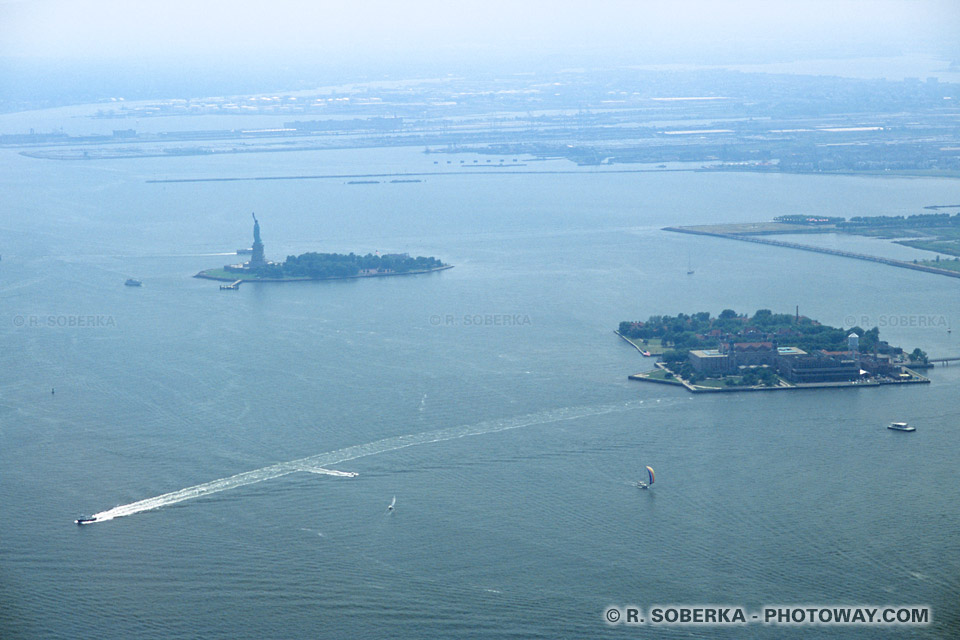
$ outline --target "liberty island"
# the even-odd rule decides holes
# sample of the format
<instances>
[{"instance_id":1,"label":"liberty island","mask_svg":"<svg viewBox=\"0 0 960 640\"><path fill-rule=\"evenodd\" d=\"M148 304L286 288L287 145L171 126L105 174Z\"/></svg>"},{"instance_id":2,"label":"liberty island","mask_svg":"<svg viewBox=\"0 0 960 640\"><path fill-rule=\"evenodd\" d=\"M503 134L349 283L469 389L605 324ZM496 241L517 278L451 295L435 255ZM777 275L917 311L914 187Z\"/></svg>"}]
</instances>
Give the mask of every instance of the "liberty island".
<instances>
[{"instance_id":1,"label":"liberty island","mask_svg":"<svg viewBox=\"0 0 960 640\"><path fill-rule=\"evenodd\" d=\"M210 269L199 272L194 277L235 283L221 288L237 288L241 282L252 281L274 282L357 278L419 274L449 269L453 267L433 257L412 257L408 254L391 254L369 253L365 255L309 252L296 256L288 256L283 263L266 260L258 219L252 214L254 222L252 246L250 250L250 260L244 263L225 265L219 269Z\"/></svg>"}]
</instances>

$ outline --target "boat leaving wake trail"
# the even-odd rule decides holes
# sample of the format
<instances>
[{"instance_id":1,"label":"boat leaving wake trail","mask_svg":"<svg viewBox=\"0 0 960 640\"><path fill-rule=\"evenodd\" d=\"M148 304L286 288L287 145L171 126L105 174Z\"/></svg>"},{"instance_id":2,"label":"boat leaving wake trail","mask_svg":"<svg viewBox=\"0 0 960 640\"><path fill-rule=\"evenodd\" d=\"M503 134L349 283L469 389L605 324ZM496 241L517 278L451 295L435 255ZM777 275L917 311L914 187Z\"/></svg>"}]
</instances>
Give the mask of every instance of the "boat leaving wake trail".
<instances>
[{"instance_id":1,"label":"boat leaving wake trail","mask_svg":"<svg viewBox=\"0 0 960 640\"><path fill-rule=\"evenodd\" d=\"M391 437L364 444L356 445L292 461L279 463L120 506L94 514L97 523L167 506L239 487L277 478L299 471L304 471L334 475L352 475L345 472L331 472L327 467L347 461L394 451L408 447L509 430L611 413L628 411L644 407L641 401L629 401L624 403L560 408L511 418L485 421L471 425L460 426L426 432Z\"/></svg>"}]
</instances>

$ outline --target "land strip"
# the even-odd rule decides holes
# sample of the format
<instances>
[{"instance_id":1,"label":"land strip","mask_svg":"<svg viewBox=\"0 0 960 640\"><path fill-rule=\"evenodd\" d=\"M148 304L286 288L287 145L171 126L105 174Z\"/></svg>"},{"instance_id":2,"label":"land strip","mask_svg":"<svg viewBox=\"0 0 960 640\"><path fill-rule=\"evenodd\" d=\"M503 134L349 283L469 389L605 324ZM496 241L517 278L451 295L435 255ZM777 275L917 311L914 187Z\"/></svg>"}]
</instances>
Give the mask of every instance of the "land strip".
<instances>
[{"instance_id":1,"label":"land strip","mask_svg":"<svg viewBox=\"0 0 960 640\"><path fill-rule=\"evenodd\" d=\"M477 169L483 167L488 171L450 171L368 174L341 174L278 176L233 177L199 178L149 179L145 183L177 183L288 180L341 179L383 178L394 177L425 177L458 175L511 174L541 174L545 175L564 174L608 174L643 173L694 172L698 169L604 169L600 170L592 169L570 170L519 170L499 171L495 169L510 169L513 165L505 164L497 165L478 165Z\"/></svg>"},{"instance_id":2,"label":"land strip","mask_svg":"<svg viewBox=\"0 0 960 640\"><path fill-rule=\"evenodd\" d=\"M744 235L744 231L724 232L718 230L725 225L707 225L706 228L693 226L689 227L667 227L663 230L674 232L715 237L813 252L874 262L896 267L904 268L957 278L960 278L960 271L900 260L803 244ZM794 231L785 229L778 232L770 231L762 231L758 233L793 233ZM732 227L740 227L744 225L728 225Z\"/></svg>"}]
</instances>

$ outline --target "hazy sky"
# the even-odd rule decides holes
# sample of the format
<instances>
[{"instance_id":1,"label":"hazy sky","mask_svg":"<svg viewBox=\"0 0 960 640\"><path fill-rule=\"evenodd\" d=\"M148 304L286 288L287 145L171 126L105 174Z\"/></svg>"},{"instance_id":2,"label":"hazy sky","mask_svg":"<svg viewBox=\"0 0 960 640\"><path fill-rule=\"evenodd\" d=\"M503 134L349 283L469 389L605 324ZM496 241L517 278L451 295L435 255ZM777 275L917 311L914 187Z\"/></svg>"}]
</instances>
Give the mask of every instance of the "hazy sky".
<instances>
[{"instance_id":1,"label":"hazy sky","mask_svg":"<svg viewBox=\"0 0 960 640\"><path fill-rule=\"evenodd\" d=\"M363 0L323 1L272 0L263 2L236 0L0 0L0 56L61 58L70 60L198 56L235 57L301 55L368 58L487 53L528 55L613 52L683 59L693 54L743 57L742 61L797 52L803 55L906 50L950 52L960 33L960 0L709 0L581 0Z\"/></svg>"}]
</instances>

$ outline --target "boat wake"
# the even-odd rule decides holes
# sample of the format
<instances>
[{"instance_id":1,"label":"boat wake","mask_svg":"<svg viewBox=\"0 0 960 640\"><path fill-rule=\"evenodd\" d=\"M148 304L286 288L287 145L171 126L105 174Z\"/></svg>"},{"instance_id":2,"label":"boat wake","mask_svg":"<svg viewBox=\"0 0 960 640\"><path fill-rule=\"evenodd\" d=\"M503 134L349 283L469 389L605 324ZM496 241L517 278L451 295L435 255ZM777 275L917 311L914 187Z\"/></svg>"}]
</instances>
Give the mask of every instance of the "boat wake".
<instances>
[{"instance_id":1,"label":"boat wake","mask_svg":"<svg viewBox=\"0 0 960 640\"><path fill-rule=\"evenodd\" d=\"M336 476L341 477L350 477L350 478L358 476L359 474L355 472L347 472L317 467L312 467L304 465L297 469L299 471L303 471L311 473Z\"/></svg>"},{"instance_id":2,"label":"boat wake","mask_svg":"<svg viewBox=\"0 0 960 640\"><path fill-rule=\"evenodd\" d=\"M642 401L629 401L624 403L560 408L511 418L485 421L471 425L460 426L426 432L396 436L265 467L112 508L90 516L100 522L160 508L224 491L281 477L295 472L302 471L338 476L352 476L357 474L330 470L326 467L356 459L391 452L409 447L551 423L611 413L631 411L642 407Z\"/></svg>"}]
</instances>

